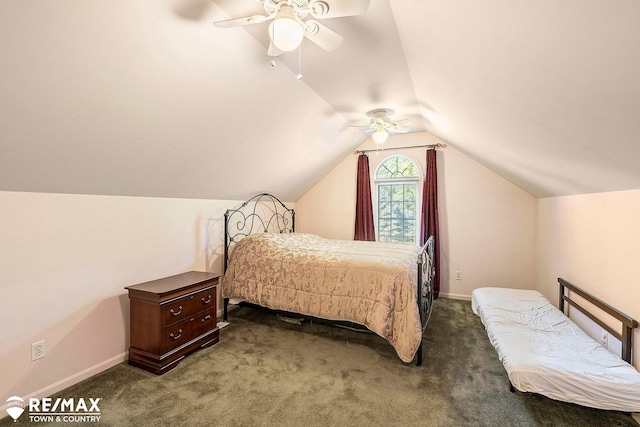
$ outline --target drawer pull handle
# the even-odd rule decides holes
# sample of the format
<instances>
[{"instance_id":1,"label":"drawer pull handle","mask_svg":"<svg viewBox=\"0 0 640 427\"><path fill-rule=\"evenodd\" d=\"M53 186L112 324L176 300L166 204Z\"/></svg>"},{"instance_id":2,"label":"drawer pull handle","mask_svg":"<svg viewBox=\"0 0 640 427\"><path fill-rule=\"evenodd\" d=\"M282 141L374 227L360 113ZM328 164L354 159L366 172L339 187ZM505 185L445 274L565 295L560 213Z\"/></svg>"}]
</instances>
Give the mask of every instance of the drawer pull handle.
<instances>
[{"instance_id":1,"label":"drawer pull handle","mask_svg":"<svg viewBox=\"0 0 640 427\"><path fill-rule=\"evenodd\" d=\"M183 307L180 305L177 312L174 312L174 311L173 307L170 311L173 316L176 316L181 314L182 312Z\"/></svg>"},{"instance_id":2,"label":"drawer pull handle","mask_svg":"<svg viewBox=\"0 0 640 427\"><path fill-rule=\"evenodd\" d=\"M204 317L201 321L203 324L206 321L210 320L212 318L211 315L208 315Z\"/></svg>"},{"instance_id":3,"label":"drawer pull handle","mask_svg":"<svg viewBox=\"0 0 640 427\"><path fill-rule=\"evenodd\" d=\"M204 304L209 304L207 303L211 302L211 297L212 299L211 295L208 295L208 299L205 300L205 298L201 298L201 299Z\"/></svg>"},{"instance_id":4,"label":"drawer pull handle","mask_svg":"<svg viewBox=\"0 0 640 427\"><path fill-rule=\"evenodd\" d=\"M174 340L176 340L180 338L182 334L182 329L179 329L177 337L176 335L175 337L173 333L170 334L170 337Z\"/></svg>"}]
</instances>

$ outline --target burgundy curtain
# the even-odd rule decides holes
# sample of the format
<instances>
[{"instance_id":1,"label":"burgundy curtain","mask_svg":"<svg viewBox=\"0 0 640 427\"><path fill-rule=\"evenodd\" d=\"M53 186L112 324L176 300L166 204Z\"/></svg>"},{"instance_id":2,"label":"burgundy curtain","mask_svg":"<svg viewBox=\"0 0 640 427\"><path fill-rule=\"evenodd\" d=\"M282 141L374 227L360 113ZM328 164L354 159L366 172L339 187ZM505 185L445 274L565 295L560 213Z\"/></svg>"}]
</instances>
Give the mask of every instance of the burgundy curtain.
<instances>
[{"instance_id":1,"label":"burgundy curtain","mask_svg":"<svg viewBox=\"0 0 640 427\"><path fill-rule=\"evenodd\" d=\"M434 251L434 264L436 273L434 279L434 298L438 298L440 287L440 263L438 206L437 187L436 149L428 149L426 155L426 175L423 189L422 212L421 237L421 243L424 244L430 235L434 235L435 240Z\"/></svg>"},{"instance_id":2,"label":"burgundy curtain","mask_svg":"<svg viewBox=\"0 0 640 427\"><path fill-rule=\"evenodd\" d=\"M354 240L375 241L375 232L373 218L373 213L371 193L371 188L369 170L369 160L367 154L361 153L358 159L357 182L356 208Z\"/></svg>"}]
</instances>

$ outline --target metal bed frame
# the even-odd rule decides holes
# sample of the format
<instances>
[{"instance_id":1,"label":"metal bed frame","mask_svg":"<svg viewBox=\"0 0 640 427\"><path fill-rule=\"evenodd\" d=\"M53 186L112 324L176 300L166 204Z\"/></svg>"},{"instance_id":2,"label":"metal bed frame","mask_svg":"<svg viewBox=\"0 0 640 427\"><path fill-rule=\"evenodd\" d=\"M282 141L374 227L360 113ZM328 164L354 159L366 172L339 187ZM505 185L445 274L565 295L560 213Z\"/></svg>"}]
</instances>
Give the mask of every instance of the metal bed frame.
<instances>
[{"instance_id":1,"label":"metal bed frame","mask_svg":"<svg viewBox=\"0 0 640 427\"><path fill-rule=\"evenodd\" d=\"M225 274L228 266L231 246L250 234L269 232L274 233L295 233L295 212L276 197L268 193L260 193L247 200L239 207L235 209L228 209L224 215L225 221L224 230L225 240L223 265ZM434 250L434 237L430 236L425 243L417 259L417 302L421 320L423 334L432 313L434 296L433 279L435 275ZM348 323L348 326L364 330L369 330L361 325L350 322L333 321L325 319L318 319L325 323L342 326ZM417 366L422 366L423 359L422 340L414 358ZM224 298L224 311L223 318L227 322L229 298Z\"/></svg>"},{"instance_id":2,"label":"metal bed frame","mask_svg":"<svg viewBox=\"0 0 640 427\"><path fill-rule=\"evenodd\" d=\"M622 346L621 351L621 358L631 364L632 362L632 345L633 329L638 327L638 322L624 313L568 281L562 278L558 278L559 288L559 310L566 314L565 309L565 302L567 302L567 312L570 307L574 307L585 315L617 339L621 341ZM577 295L614 318L620 323L621 332L616 330L571 298L570 293L572 292Z\"/></svg>"}]
</instances>

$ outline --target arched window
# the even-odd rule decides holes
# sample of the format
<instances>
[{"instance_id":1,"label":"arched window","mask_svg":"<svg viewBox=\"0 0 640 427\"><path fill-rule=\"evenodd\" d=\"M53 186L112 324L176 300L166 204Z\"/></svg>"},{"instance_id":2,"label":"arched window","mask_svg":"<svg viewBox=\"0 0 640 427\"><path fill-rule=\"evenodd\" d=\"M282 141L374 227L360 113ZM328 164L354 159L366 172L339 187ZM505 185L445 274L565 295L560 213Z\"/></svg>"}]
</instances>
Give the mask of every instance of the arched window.
<instances>
[{"instance_id":1,"label":"arched window","mask_svg":"<svg viewBox=\"0 0 640 427\"><path fill-rule=\"evenodd\" d=\"M404 243L416 244L418 239L419 209L419 187L420 175L418 166L407 156L397 155L388 158L379 164L375 171L374 178L376 189L376 226L377 240L381 242Z\"/></svg>"}]
</instances>

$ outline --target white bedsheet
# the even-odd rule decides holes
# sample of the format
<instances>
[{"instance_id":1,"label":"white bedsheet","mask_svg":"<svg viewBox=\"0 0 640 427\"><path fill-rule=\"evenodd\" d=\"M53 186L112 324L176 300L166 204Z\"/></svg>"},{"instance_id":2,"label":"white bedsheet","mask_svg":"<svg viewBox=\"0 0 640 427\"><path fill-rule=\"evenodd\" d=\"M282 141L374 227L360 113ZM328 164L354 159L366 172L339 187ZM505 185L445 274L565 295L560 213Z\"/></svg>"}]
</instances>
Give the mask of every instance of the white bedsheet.
<instances>
[{"instance_id":1,"label":"white bedsheet","mask_svg":"<svg viewBox=\"0 0 640 427\"><path fill-rule=\"evenodd\" d=\"M520 391L538 393L553 399L595 408L628 412L640 412L640 373L632 366L591 338L537 291L499 288L479 288L472 292L472 309L482 319L491 343L495 348L513 386Z\"/></svg>"}]
</instances>

